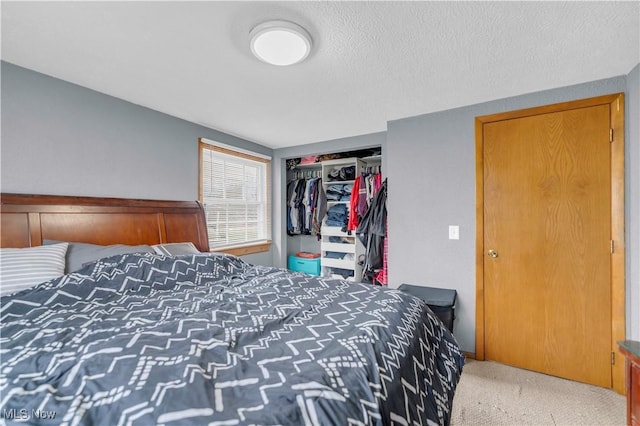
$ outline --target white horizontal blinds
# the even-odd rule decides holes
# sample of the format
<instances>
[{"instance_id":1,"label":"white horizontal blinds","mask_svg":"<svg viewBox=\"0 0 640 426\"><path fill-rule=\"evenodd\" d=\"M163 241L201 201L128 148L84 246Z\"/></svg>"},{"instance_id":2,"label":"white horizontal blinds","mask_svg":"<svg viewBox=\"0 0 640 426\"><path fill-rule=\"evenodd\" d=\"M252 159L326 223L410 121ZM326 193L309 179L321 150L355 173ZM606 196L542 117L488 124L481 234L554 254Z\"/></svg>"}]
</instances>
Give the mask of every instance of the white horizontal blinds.
<instances>
[{"instance_id":1,"label":"white horizontal blinds","mask_svg":"<svg viewBox=\"0 0 640 426\"><path fill-rule=\"evenodd\" d=\"M201 197L206 213L210 245L212 249L262 242L270 240L270 161L262 158L211 145L201 143L201 150L201 184Z\"/></svg>"}]
</instances>

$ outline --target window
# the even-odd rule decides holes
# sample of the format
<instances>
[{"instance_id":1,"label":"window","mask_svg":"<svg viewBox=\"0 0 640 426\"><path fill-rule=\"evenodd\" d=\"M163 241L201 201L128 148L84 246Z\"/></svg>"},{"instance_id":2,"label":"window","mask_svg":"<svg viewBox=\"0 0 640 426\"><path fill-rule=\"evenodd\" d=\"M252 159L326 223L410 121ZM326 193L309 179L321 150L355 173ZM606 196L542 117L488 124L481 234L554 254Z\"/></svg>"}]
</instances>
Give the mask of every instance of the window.
<instances>
[{"instance_id":1,"label":"window","mask_svg":"<svg viewBox=\"0 0 640 426\"><path fill-rule=\"evenodd\" d=\"M271 243L270 194L270 159L231 149L219 144L205 142L201 139L199 143L200 177L199 197L205 209L210 247L211 251L222 251L233 254L240 255L268 251Z\"/></svg>"}]
</instances>

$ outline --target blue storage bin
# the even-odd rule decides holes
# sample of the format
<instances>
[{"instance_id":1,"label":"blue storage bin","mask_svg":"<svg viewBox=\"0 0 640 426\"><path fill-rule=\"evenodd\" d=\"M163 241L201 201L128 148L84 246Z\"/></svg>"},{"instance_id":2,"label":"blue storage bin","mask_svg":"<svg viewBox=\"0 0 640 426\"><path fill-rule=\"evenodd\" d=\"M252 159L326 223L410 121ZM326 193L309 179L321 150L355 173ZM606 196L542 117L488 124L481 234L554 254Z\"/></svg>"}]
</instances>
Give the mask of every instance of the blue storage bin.
<instances>
[{"instance_id":1,"label":"blue storage bin","mask_svg":"<svg viewBox=\"0 0 640 426\"><path fill-rule=\"evenodd\" d=\"M311 275L320 276L321 272L320 258L304 258L293 255L289 255L288 258L288 269L292 271L303 272Z\"/></svg>"}]
</instances>

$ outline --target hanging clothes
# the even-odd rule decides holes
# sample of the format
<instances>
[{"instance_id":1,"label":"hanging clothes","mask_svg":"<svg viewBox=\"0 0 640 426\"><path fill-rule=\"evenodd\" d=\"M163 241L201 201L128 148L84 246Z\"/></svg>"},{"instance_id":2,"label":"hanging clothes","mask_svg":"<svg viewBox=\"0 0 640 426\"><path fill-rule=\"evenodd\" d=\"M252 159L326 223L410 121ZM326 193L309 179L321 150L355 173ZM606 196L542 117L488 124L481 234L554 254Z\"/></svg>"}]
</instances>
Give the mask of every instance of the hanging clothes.
<instances>
[{"instance_id":1,"label":"hanging clothes","mask_svg":"<svg viewBox=\"0 0 640 426\"><path fill-rule=\"evenodd\" d=\"M375 195L382 185L382 174L378 172L372 174L367 171L358 176L355 181L353 186L353 190L351 194L349 214L348 231L354 231L357 227L361 219L366 213Z\"/></svg>"},{"instance_id":2,"label":"hanging clothes","mask_svg":"<svg viewBox=\"0 0 640 426\"><path fill-rule=\"evenodd\" d=\"M315 199L315 208L312 214L312 235L317 235L319 240L320 238L322 222L327 212L327 201L326 194L323 187L322 183L322 179L318 179L317 186L317 195Z\"/></svg>"},{"instance_id":3,"label":"hanging clothes","mask_svg":"<svg viewBox=\"0 0 640 426\"><path fill-rule=\"evenodd\" d=\"M318 183L321 179L317 178L311 180L308 203L306 207L305 222L305 234L313 234L313 218L314 212L317 206L318 188Z\"/></svg>"},{"instance_id":4,"label":"hanging clothes","mask_svg":"<svg viewBox=\"0 0 640 426\"><path fill-rule=\"evenodd\" d=\"M350 201L349 206L349 214L347 230L349 231L355 231L358 225L359 221L359 216L357 210L359 195L361 177L359 175L355 180L351 193Z\"/></svg>"},{"instance_id":5,"label":"hanging clothes","mask_svg":"<svg viewBox=\"0 0 640 426\"><path fill-rule=\"evenodd\" d=\"M388 285L388 221L386 221L385 226L385 234L383 246L383 261L382 268L375 276L375 283L382 285Z\"/></svg>"},{"instance_id":6,"label":"hanging clothes","mask_svg":"<svg viewBox=\"0 0 640 426\"><path fill-rule=\"evenodd\" d=\"M365 247L365 252L363 270L363 280L367 279L372 282L377 270L383 268L384 250L384 242L386 234L386 221L387 211L386 207L387 189L387 180L385 179L382 183L380 188L374 197L370 205L356 230L356 235Z\"/></svg>"},{"instance_id":7,"label":"hanging clothes","mask_svg":"<svg viewBox=\"0 0 640 426\"><path fill-rule=\"evenodd\" d=\"M289 235L301 234L304 220L304 211L301 211L302 202L306 185L306 180L301 178L289 182L287 191L288 195L288 213L287 217L288 221L287 231Z\"/></svg>"},{"instance_id":8,"label":"hanging clothes","mask_svg":"<svg viewBox=\"0 0 640 426\"><path fill-rule=\"evenodd\" d=\"M290 201L294 192L296 183L294 180L288 182L287 186L286 201L286 211L287 233L288 235L292 235L293 231L293 225L291 217L291 205Z\"/></svg>"},{"instance_id":9,"label":"hanging clothes","mask_svg":"<svg viewBox=\"0 0 640 426\"><path fill-rule=\"evenodd\" d=\"M365 215L368 208L367 195L367 178L366 180L367 175L363 174L359 177L360 182L358 194L357 213L359 217L363 217Z\"/></svg>"},{"instance_id":10,"label":"hanging clothes","mask_svg":"<svg viewBox=\"0 0 640 426\"><path fill-rule=\"evenodd\" d=\"M298 178L288 182L287 187L287 235L317 235L320 231L320 225L316 225L316 221L320 224L326 213L326 196L325 196L321 178Z\"/></svg>"}]
</instances>

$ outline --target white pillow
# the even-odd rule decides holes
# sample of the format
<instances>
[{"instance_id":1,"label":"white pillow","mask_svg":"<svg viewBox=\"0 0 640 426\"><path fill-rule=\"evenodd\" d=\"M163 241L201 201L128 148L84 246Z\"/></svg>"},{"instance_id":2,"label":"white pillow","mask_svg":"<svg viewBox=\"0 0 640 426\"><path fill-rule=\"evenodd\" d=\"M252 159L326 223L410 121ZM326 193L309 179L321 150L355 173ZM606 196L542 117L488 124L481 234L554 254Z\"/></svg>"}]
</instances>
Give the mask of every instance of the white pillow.
<instances>
[{"instance_id":1,"label":"white pillow","mask_svg":"<svg viewBox=\"0 0 640 426\"><path fill-rule=\"evenodd\" d=\"M58 277L64 274L65 266L65 258L68 242L57 244L27 248L4 248L0 249L0 295L5 296L34 286L38 284Z\"/></svg>"},{"instance_id":2,"label":"white pillow","mask_svg":"<svg viewBox=\"0 0 640 426\"><path fill-rule=\"evenodd\" d=\"M169 243L157 244L152 246L153 249L157 254L169 256L173 256L193 254L200 254L201 252L197 249L193 243L189 242L184 242L180 243Z\"/></svg>"}]
</instances>

